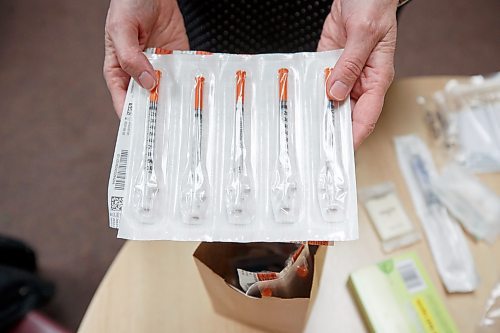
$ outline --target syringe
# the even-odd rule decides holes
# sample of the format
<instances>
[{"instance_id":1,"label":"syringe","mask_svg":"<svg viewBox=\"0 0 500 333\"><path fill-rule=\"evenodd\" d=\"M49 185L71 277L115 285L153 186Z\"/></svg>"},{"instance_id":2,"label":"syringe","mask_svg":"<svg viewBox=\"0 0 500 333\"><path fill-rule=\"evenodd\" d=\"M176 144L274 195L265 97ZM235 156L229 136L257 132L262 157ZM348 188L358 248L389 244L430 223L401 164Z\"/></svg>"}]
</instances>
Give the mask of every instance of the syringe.
<instances>
[{"instance_id":1,"label":"syringe","mask_svg":"<svg viewBox=\"0 0 500 333\"><path fill-rule=\"evenodd\" d=\"M323 115L321 133L321 160L323 165L318 176L318 197L322 215L326 221L331 221L335 219L336 215L343 206L346 194L343 168L340 162L341 154L341 147L339 135L339 129L337 125L338 117L336 114L335 102L328 89L327 83L332 73L332 68L325 68L325 106L323 109Z\"/></svg>"},{"instance_id":2,"label":"syringe","mask_svg":"<svg viewBox=\"0 0 500 333\"><path fill-rule=\"evenodd\" d=\"M161 72L157 70L155 71L157 84L151 89L148 100L148 106L147 117L145 125L144 157L140 167L141 170L136 182L134 189L135 205L139 214L145 216L150 216L154 205L154 199L159 190L156 174L155 165L155 147L156 127L159 93L159 85L161 77Z\"/></svg>"},{"instance_id":3,"label":"syringe","mask_svg":"<svg viewBox=\"0 0 500 333\"><path fill-rule=\"evenodd\" d=\"M278 70L279 90L279 133L278 158L275 175L275 180L272 189L271 201L276 221L281 222L293 222L297 220L300 207L300 180L297 171L293 148L290 144L292 142L293 133L289 133L288 84L288 77L289 71L285 67Z\"/></svg>"},{"instance_id":4,"label":"syringe","mask_svg":"<svg viewBox=\"0 0 500 333\"><path fill-rule=\"evenodd\" d=\"M235 117L233 131L233 140L231 152L231 164L226 189L226 208L229 215L234 223L249 223L252 212L255 205L255 201L253 193L253 179L251 171L250 161L247 157L247 151L245 143L245 118L244 109L246 72L239 69L236 73L236 92Z\"/></svg>"},{"instance_id":5,"label":"syringe","mask_svg":"<svg viewBox=\"0 0 500 333\"><path fill-rule=\"evenodd\" d=\"M181 185L181 212L185 219L186 223L199 223L206 213L208 203L209 187L208 177L204 160L202 155L203 147L203 91L205 78L199 74L195 79L194 115L191 119L191 125L189 135L188 160L186 170L183 176L183 181Z\"/></svg>"}]
</instances>

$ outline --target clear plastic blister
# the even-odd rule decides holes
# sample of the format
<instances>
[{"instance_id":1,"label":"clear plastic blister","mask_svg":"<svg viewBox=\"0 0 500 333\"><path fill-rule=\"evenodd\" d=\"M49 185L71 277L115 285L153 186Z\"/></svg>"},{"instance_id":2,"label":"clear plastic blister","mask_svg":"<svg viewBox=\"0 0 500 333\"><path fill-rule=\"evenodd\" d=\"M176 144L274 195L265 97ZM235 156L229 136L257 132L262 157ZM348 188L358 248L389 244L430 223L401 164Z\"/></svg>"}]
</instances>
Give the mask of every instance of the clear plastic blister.
<instances>
[{"instance_id":1,"label":"clear plastic blister","mask_svg":"<svg viewBox=\"0 0 500 333\"><path fill-rule=\"evenodd\" d=\"M161 173L161 169L155 156L156 148L157 117L158 109L159 83L151 90L147 100L147 112L144 130L143 147L143 158L139 166L139 172L134 182L133 197L134 210L142 217L149 218L155 209L156 194L158 193L158 178ZM161 78L161 71L155 71L157 81L159 82Z\"/></svg>"},{"instance_id":2,"label":"clear plastic blister","mask_svg":"<svg viewBox=\"0 0 500 333\"><path fill-rule=\"evenodd\" d=\"M384 251L389 252L412 244L420 240L420 235L406 213L397 194L394 184L391 182L385 182L379 184L364 188L359 191L359 199L364 205L382 243Z\"/></svg>"},{"instance_id":3,"label":"clear plastic blister","mask_svg":"<svg viewBox=\"0 0 500 333\"><path fill-rule=\"evenodd\" d=\"M278 222L292 223L297 220L301 210L303 189L298 170L296 153L294 124L293 119L296 106L292 98L288 98L289 95L296 96L297 93L293 86L293 80L289 80L289 76L295 77L295 73L289 73L288 68L280 68L278 71L278 80L277 101L276 105L278 117L278 126L276 130L278 146L278 151L274 170L273 181L271 189L271 203L275 220Z\"/></svg>"},{"instance_id":4,"label":"clear plastic blister","mask_svg":"<svg viewBox=\"0 0 500 333\"><path fill-rule=\"evenodd\" d=\"M325 220L334 222L336 219L340 220L345 217L342 213L346 198L346 187L342 162L342 148L340 134L340 121L338 113L339 105L332 97L327 89L325 89L320 132L320 166L321 168L318 175L318 183L317 187L319 203L322 215ZM325 86L332 73L332 68L325 68Z\"/></svg>"},{"instance_id":5,"label":"clear plastic blister","mask_svg":"<svg viewBox=\"0 0 500 333\"><path fill-rule=\"evenodd\" d=\"M209 181L206 164L206 146L207 138L204 134L208 128L208 124L204 109L204 89L205 77L201 74L195 74L194 79L194 87L191 99L192 103L189 109L189 115L187 137L187 163L181 176L180 199L180 209L184 222L190 224L195 224L202 223L206 218L208 208L211 194Z\"/></svg>"},{"instance_id":6,"label":"clear plastic blister","mask_svg":"<svg viewBox=\"0 0 500 333\"><path fill-rule=\"evenodd\" d=\"M146 53L153 66L161 76L155 97L156 109L150 109L152 92L143 89L131 80L118 136L109 186L110 225L119 228L118 237L131 239L159 239L248 242L253 241L297 241L314 240L339 241L357 239L357 212L350 102L337 103L327 94L326 81L341 52L254 55L204 54L157 50Z\"/></svg>"},{"instance_id":7,"label":"clear plastic blister","mask_svg":"<svg viewBox=\"0 0 500 333\"><path fill-rule=\"evenodd\" d=\"M426 113L426 118L438 142L450 159L472 171L480 173L500 171L500 74L488 76L474 76L466 81L453 79L448 82L443 90L435 92L431 97L420 97L416 100L423 108Z\"/></svg>"},{"instance_id":8,"label":"clear plastic blister","mask_svg":"<svg viewBox=\"0 0 500 333\"><path fill-rule=\"evenodd\" d=\"M418 137L414 135L396 137L395 142L398 161L407 184L416 210L422 224L440 276L448 292L469 292L474 291L478 283L478 279L473 258L463 232L457 222L451 218L446 208L436 194L431 182L437 175L431 154L424 142Z\"/></svg>"},{"instance_id":9,"label":"clear plastic blister","mask_svg":"<svg viewBox=\"0 0 500 333\"><path fill-rule=\"evenodd\" d=\"M237 70L235 76L234 112L232 116L233 120L232 123L231 147L229 171L225 180L224 190L225 190L224 196L228 217L231 223L242 224L250 223L254 217L256 206L256 200L255 195L256 191L254 178L252 169L250 151L250 141L249 112L251 109L251 101L245 100L245 95L248 90L252 90L247 88L246 81L252 79L247 74L245 70ZM230 83L226 88L230 90L232 85ZM230 109L231 105L226 106Z\"/></svg>"}]
</instances>

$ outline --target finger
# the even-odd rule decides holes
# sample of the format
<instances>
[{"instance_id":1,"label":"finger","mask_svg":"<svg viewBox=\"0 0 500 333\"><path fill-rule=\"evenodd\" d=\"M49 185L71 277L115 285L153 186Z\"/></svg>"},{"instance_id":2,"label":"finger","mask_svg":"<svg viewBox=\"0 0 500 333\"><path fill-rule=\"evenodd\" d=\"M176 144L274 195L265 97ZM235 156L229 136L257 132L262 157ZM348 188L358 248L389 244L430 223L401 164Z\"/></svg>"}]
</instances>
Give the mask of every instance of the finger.
<instances>
[{"instance_id":1,"label":"finger","mask_svg":"<svg viewBox=\"0 0 500 333\"><path fill-rule=\"evenodd\" d=\"M357 26L348 32L345 48L342 54L334 68L330 83L330 93L336 100L341 101L347 98L355 83L359 78L368 59L376 44L377 40L376 36L371 27L367 24Z\"/></svg>"},{"instance_id":2,"label":"finger","mask_svg":"<svg viewBox=\"0 0 500 333\"><path fill-rule=\"evenodd\" d=\"M103 69L103 75L112 98L113 104L115 111L119 117L121 116L127 88L130 78L128 74L122 70L119 64L111 41L108 35L106 35L105 42L105 55Z\"/></svg>"},{"instance_id":3,"label":"finger","mask_svg":"<svg viewBox=\"0 0 500 333\"><path fill-rule=\"evenodd\" d=\"M111 95L114 109L118 116L121 117L124 105L127 89L129 81L129 77L114 77L106 80L107 85Z\"/></svg>"},{"instance_id":4,"label":"finger","mask_svg":"<svg viewBox=\"0 0 500 333\"><path fill-rule=\"evenodd\" d=\"M376 123L381 113L384 101L384 92L367 92L359 97L354 106L352 114L353 137L354 147L356 150L362 142L372 133L375 128Z\"/></svg>"},{"instance_id":5,"label":"finger","mask_svg":"<svg viewBox=\"0 0 500 333\"><path fill-rule=\"evenodd\" d=\"M117 91L111 92L112 96L113 107L114 107L116 113L120 119L123 112L123 107L125 102L126 94L126 90L119 89L115 90Z\"/></svg>"},{"instance_id":6,"label":"finger","mask_svg":"<svg viewBox=\"0 0 500 333\"><path fill-rule=\"evenodd\" d=\"M152 89L156 84L154 69L147 59L139 45L137 26L124 24L118 27L114 25L110 25L110 37L113 43L117 58L121 68L138 82L144 89Z\"/></svg>"}]
</instances>

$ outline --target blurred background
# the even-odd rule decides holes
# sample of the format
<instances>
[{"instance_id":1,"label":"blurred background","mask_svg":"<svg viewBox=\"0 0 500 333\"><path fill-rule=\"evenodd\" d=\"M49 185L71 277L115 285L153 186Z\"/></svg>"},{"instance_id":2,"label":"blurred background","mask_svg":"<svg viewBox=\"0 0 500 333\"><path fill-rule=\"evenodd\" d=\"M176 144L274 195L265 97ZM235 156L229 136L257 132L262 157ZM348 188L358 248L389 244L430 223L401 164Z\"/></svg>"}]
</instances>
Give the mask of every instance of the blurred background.
<instances>
[{"instance_id":1,"label":"blurred background","mask_svg":"<svg viewBox=\"0 0 500 333\"><path fill-rule=\"evenodd\" d=\"M104 25L108 2L95 0L78 1L58 0L37 1L21 0L14 1L0 0L0 234L14 237L26 241L37 251L41 276L56 283L56 297L42 311L70 329L76 330L93 295L107 269L123 243L107 225L107 184L118 123L102 75ZM465 0L414 0L400 13L396 62L396 79L411 76L450 74L454 75L488 73L499 70L500 40L500 0L469 1Z\"/></svg>"}]
</instances>

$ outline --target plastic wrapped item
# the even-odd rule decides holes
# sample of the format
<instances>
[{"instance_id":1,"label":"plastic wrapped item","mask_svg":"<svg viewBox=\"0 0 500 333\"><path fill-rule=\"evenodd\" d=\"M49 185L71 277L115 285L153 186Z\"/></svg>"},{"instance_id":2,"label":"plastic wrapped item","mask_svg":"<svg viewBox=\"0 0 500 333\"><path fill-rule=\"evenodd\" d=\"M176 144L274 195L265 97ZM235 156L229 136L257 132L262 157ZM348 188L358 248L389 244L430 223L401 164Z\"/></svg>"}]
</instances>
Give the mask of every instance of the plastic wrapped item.
<instances>
[{"instance_id":1,"label":"plastic wrapped item","mask_svg":"<svg viewBox=\"0 0 500 333\"><path fill-rule=\"evenodd\" d=\"M350 102L337 103L327 94L326 81L341 52L251 55L209 54L205 52L181 52L152 49L145 53L158 74L158 86L148 92L132 80L129 85L117 140L108 191L110 226L118 228L118 237L144 240L165 239L172 240L253 242L258 241L344 241L358 238L357 210Z\"/></svg>"},{"instance_id":2,"label":"plastic wrapped item","mask_svg":"<svg viewBox=\"0 0 500 333\"><path fill-rule=\"evenodd\" d=\"M432 186L432 179L437 175L431 154L424 142L418 137L414 135L395 137L396 152L399 164L409 189L415 208L423 226L440 276L448 292L469 292L474 291L478 283L478 279L473 258L463 232L458 224L449 216L448 211L439 199Z\"/></svg>"},{"instance_id":3,"label":"plastic wrapped item","mask_svg":"<svg viewBox=\"0 0 500 333\"><path fill-rule=\"evenodd\" d=\"M144 133L145 131L144 141L143 160L141 161L140 170L135 183L134 192L134 207L139 214L146 217L153 211L155 199L158 189L157 173L159 167L155 158L156 128L156 122L158 107L158 97L159 83L150 92L148 99L147 120L146 118ZM157 81L161 80L161 71L155 71Z\"/></svg>"},{"instance_id":4,"label":"plastic wrapped item","mask_svg":"<svg viewBox=\"0 0 500 333\"><path fill-rule=\"evenodd\" d=\"M384 251L389 252L412 244L420 240L420 236L405 211L400 201L393 183L391 182L386 182L361 189L358 196L360 200L364 205L367 211L381 241Z\"/></svg>"},{"instance_id":5,"label":"plastic wrapped item","mask_svg":"<svg viewBox=\"0 0 500 333\"><path fill-rule=\"evenodd\" d=\"M498 281L492 289L487 301L485 305L485 311L478 325L476 332L479 333L496 333L500 332L500 281Z\"/></svg>"},{"instance_id":6,"label":"plastic wrapped item","mask_svg":"<svg viewBox=\"0 0 500 333\"><path fill-rule=\"evenodd\" d=\"M480 240L485 240L491 243L495 241L500 231L500 197L482 183L473 175L465 169L455 164L451 164L443 168L441 175L433 179L432 184L438 197L453 215L471 235Z\"/></svg>"},{"instance_id":7,"label":"plastic wrapped item","mask_svg":"<svg viewBox=\"0 0 500 333\"><path fill-rule=\"evenodd\" d=\"M452 160L474 172L495 172L500 171L500 74L487 77L475 76L466 81L452 80L448 82L443 90L437 92L430 98L420 97L416 100L424 109L426 113L426 118L432 130L440 145Z\"/></svg>"},{"instance_id":8,"label":"plastic wrapped item","mask_svg":"<svg viewBox=\"0 0 500 333\"><path fill-rule=\"evenodd\" d=\"M255 210L255 182L254 182L249 152L246 145L248 134L246 131L245 110L245 90L246 72L241 70L236 72L236 91L235 114L233 129L233 140L231 148L231 165L226 184L226 191L225 195L227 212L230 217L232 217L234 222L249 223L253 217Z\"/></svg>"},{"instance_id":9,"label":"plastic wrapped item","mask_svg":"<svg viewBox=\"0 0 500 333\"><path fill-rule=\"evenodd\" d=\"M347 194L345 180L343 176L344 172L342 162L342 149L340 133L340 120L338 114L338 107L328 90L326 90L321 129L321 155L321 169L318 176L318 195L321 212L324 219L328 221L335 221L336 218L340 220L346 217L337 213L343 211ZM332 68L325 68L325 83L332 74Z\"/></svg>"},{"instance_id":10,"label":"plastic wrapped item","mask_svg":"<svg viewBox=\"0 0 500 333\"><path fill-rule=\"evenodd\" d=\"M275 172L275 179L272 188L271 201L276 221L281 222L292 222L296 221L301 208L301 197L302 187L298 172L295 150L295 138L293 129L290 126L290 108L295 107L289 102L288 95L288 84L289 70L281 67L278 71L278 78L279 86L278 95L279 107L278 134L278 157L276 161Z\"/></svg>"},{"instance_id":11,"label":"plastic wrapped item","mask_svg":"<svg viewBox=\"0 0 500 333\"><path fill-rule=\"evenodd\" d=\"M181 213L186 223L198 223L204 219L208 208L210 186L206 167L205 154L205 146L206 140L203 136L204 131L203 129L206 124L203 119L203 95L205 77L197 74L195 78L194 99L193 107L190 109L194 111L190 114L188 140L187 161L184 173L181 179L181 194L180 203Z\"/></svg>"}]
</instances>

